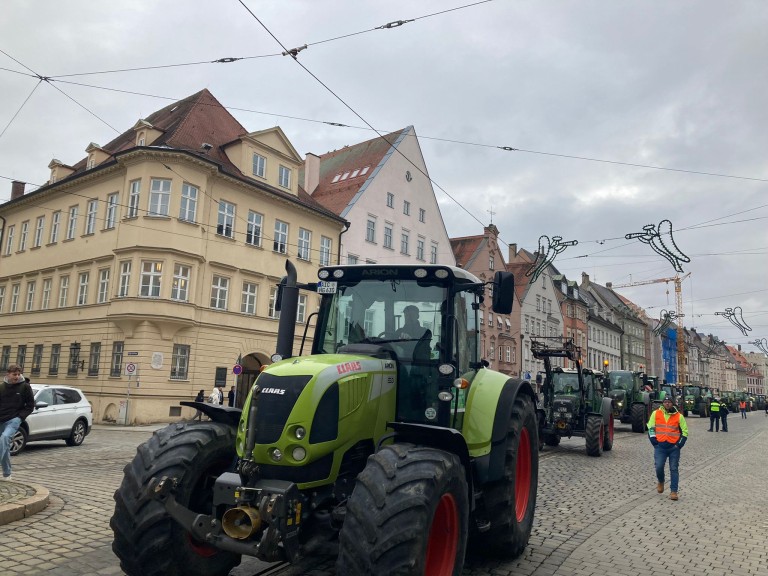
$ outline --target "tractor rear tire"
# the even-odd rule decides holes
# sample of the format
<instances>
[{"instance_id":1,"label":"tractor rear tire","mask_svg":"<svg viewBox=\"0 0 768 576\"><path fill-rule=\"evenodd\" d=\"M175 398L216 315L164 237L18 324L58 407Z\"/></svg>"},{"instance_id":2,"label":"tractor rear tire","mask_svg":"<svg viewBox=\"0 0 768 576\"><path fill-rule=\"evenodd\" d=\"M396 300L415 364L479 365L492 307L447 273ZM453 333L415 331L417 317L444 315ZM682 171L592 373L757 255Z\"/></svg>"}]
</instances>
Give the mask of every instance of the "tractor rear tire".
<instances>
[{"instance_id":1,"label":"tractor rear tire","mask_svg":"<svg viewBox=\"0 0 768 576\"><path fill-rule=\"evenodd\" d=\"M504 473L503 478L483 487L485 506L490 522L490 529L486 532L481 533L473 544L473 548L507 558L515 558L520 555L528 544L533 524L538 482L538 430L534 405L530 397L521 394L515 400L508 426Z\"/></svg>"},{"instance_id":2,"label":"tractor rear tire","mask_svg":"<svg viewBox=\"0 0 768 576\"><path fill-rule=\"evenodd\" d=\"M609 422L604 434L603 451L611 451L613 446L614 440L614 421L613 414L609 414Z\"/></svg>"},{"instance_id":3,"label":"tractor rear tire","mask_svg":"<svg viewBox=\"0 0 768 576\"><path fill-rule=\"evenodd\" d=\"M177 478L179 482L175 497L177 502L198 513L210 514L212 510L213 486L218 475L231 467L235 456L235 429L231 426L214 422L194 422L181 421L156 431L151 438L138 447L136 456L125 468L122 483L115 493L115 511L109 523L115 535L111 548L120 561L121 569L130 576L225 576L242 561L240 555L220 550L191 538L189 534L168 515L162 502L147 496L147 487L153 477Z\"/></svg>"},{"instance_id":4,"label":"tractor rear tire","mask_svg":"<svg viewBox=\"0 0 768 576\"><path fill-rule=\"evenodd\" d=\"M586 420L585 436L586 444L586 451L589 456L597 457L602 456L605 432L605 427L602 415L589 415Z\"/></svg>"},{"instance_id":5,"label":"tractor rear tire","mask_svg":"<svg viewBox=\"0 0 768 576\"><path fill-rule=\"evenodd\" d=\"M466 550L469 516L469 497L465 471L458 456L441 450L404 443L386 446L370 457L366 466L359 476L347 506L346 516L339 535L338 574L357 574L369 576L415 576L425 574L440 576L457 576L461 574Z\"/></svg>"},{"instance_id":6,"label":"tractor rear tire","mask_svg":"<svg viewBox=\"0 0 768 576\"><path fill-rule=\"evenodd\" d=\"M631 406L631 419L632 431L636 433L643 433L647 422L646 413L646 405L642 403L636 403Z\"/></svg>"},{"instance_id":7,"label":"tractor rear tire","mask_svg":"<svg viewBox=\"0 0 768 576\"><path fill-rule=\"evenodd\" d=\"M543 439L544 443L548 446L557 447L560 443L561 438L558 434L545 433Z\"/></svg>"}]
</instances>

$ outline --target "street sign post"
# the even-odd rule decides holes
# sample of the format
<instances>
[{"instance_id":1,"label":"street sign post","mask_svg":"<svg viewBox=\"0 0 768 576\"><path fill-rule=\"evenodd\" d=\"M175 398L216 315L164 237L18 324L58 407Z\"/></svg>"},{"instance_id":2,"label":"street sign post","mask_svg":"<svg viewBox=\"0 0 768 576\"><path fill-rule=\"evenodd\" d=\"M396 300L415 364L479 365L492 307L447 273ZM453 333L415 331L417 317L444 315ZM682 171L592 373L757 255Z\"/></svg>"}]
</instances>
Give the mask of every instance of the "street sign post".
<instances>
[{"instance_id":1,"label":"street sign post","mask_svg":"<svg viewBox=\"0 0 768 576\"><path fill-rule=\"evenodd\" d=\"M233 374L238 375L239 375L242 373L243 369L242 365L238 364L235 364L232 370Z\"/></svg>"},{"instance_id":2,"label":"street sign post","mask_svg":"<svg viewBox=\"0 0 768 576\"><path fill-rule=\"evenodd\" d=\"M131 376L135 375L138 367L136 363L130 361L125 363L124 372L124 374L130 377Z\"/></svg>"}]
</instances>

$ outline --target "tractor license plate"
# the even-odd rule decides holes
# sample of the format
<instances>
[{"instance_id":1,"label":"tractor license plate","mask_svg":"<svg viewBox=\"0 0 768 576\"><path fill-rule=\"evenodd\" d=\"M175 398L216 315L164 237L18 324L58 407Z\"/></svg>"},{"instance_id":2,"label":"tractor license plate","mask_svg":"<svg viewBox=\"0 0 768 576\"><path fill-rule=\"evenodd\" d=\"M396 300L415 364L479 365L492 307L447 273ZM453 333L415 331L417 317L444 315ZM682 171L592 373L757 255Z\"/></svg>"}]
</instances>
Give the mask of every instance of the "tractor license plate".
<instances>
[{"instance_id":1,"label":"tractor license plate","mask_svg":"<svg viewBox=\"0 0 768 576\"><path fill-rule=\"evenodd\" d=\"M337 291L337 282L333 281L319 281L317 285L317 294L335 294Z\"/></svg>"}]
</instances>

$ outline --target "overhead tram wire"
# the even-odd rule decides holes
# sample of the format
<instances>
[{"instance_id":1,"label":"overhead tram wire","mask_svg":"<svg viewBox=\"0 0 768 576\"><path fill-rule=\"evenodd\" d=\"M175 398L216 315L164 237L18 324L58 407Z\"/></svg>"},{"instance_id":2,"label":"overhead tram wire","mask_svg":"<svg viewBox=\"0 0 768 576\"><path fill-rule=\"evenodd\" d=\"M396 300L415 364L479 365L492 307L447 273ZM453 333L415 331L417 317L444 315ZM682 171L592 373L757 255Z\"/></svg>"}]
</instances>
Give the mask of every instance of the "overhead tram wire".
<instances>
[{"instance_id":1,"label":"overhead tram wire","mask_svg":"<svg viewBox=\"0 0 768 576\"><path fill-rule=\"evenodd\" d=\"M3 129L0 133L0 138L2 138L5 133L17 117L21 111L30 99L42 82L40 79L35 85L32 90L28 95Z\"/></svg>"}]
</instances>

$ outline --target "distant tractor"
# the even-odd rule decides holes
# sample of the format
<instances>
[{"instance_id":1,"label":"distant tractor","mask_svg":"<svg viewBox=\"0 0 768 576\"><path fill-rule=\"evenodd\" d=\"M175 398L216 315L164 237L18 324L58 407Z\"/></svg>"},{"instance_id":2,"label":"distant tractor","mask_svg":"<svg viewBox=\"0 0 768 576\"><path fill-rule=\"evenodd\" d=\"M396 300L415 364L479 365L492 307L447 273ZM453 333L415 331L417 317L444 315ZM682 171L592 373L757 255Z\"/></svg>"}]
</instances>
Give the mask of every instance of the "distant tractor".
<instances>
[{"instance_id":1,"label":"distant tractor","mask_svg":"<svg viewBox=\"0 0 768 576\"><path fill-rule=\"evenodd\" d=\"M705 387L691 385L689 386L684 386L683 389L686 410L684 414L691 413L703 418L709 417L709 403L711 399L711 392L709 388Z\"/></svg>"},{"instance_id":2,"label":"distant tractor","mask_svg":"<svg viewBox=\"0 0 768 576\"><path fill-rule=\"evenodd\" d=\"M612 449L614 437L614 422L611 407L611 399L602 396L601 391L600 376L591 370L581 368L580 351L570 338L543 338L532 341L531 348L534 358L543 359L545 367L545 376L543 388L543 400L538 409L540 441L549 446L558 446L562 437L584 437L586 442L586 451L589 456L601 456L604 450L608 451ZM577 369L566 369L550 364L553 357L568 359L575 363Z\"/></svg>"},{"instance_id":3,"label":"distant tractor","mask_svg":"<svg viewBox=\"0 0 768 576\"><path fill-rule=\"evenodd\" d=\"M643 433L652 412L651 392L645 390L646 386L643 381L643 373L624 370L608 371L605 376L606 380L604 384L612 401L613 416L623 423L631 423L632 431L636 433Z\"/></svg>"}]
</instances>

